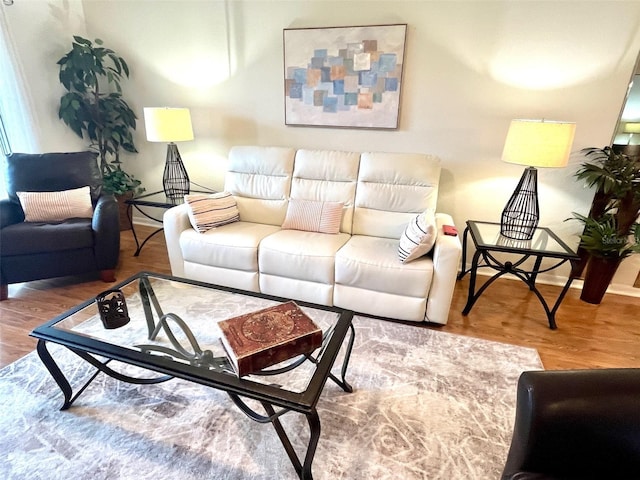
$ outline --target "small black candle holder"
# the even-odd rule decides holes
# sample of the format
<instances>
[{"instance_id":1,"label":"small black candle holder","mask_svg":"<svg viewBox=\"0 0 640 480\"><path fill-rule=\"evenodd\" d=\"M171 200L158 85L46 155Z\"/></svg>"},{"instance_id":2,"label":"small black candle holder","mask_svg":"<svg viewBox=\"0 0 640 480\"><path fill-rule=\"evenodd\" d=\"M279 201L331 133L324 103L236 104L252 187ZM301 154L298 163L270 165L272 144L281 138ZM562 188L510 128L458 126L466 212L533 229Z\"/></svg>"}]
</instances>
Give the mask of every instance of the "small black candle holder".
<instances>
[{"instance_id":1,"label":"small black candle holder","mask_svg":"<svg viewBox=\"0 0 640 480\"><path fill-rule=\"evenodd\" d=\"M126 325L130 320L124 295L119 289L112 289L100 293L96 298L98 308L103 325L105 329L114 329Z\"/></svg>"}]
</instances>

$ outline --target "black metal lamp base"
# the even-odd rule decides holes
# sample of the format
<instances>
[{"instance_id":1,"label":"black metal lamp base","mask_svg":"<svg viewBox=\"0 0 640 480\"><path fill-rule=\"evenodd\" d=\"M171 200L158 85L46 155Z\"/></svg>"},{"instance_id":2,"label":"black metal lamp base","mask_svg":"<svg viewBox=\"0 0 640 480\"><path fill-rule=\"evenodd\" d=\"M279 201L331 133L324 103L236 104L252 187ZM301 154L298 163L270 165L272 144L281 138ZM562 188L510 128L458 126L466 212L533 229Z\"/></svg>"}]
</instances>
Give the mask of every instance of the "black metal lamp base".
<instances>
[{"instance_id":1,"label":"black metal lamp base","mask_svg":"<svg viewBox=\"0 0 640 480\"><path fill-rule=\"evenodd\" d=\"M537 170L533 167L528 167L524 171L522 176L516 188L504 209L501 216L501 234L508 238L519 240L531 240L539 221L539 208L537 192Z\"/></svg>"},{"instance_id":2,"label":"black metal lamp base","mask_svg":"<svg viewBox=\"0 0 640 480\"><path fill-rule=\"evenodd\" d=\"M163 177L163 188L167 197L172 199L181 198L190 192L190 180L181 158L176 144L172 142L168 144L166 162Z\"/></svg>"}]
</instances>

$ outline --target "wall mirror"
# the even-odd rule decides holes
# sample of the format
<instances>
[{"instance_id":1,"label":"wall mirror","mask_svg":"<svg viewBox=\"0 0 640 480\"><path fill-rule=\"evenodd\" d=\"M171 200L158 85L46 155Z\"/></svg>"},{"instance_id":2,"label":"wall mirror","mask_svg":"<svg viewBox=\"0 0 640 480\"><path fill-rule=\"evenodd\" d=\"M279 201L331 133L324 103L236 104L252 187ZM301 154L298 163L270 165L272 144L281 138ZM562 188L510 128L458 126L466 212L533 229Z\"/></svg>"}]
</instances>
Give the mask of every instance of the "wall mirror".
<instances>
[{"instance_id":1,"label":"wall mirror","mask_svg":"<svg viewBox=\"0 0 640 480\"><path fill-rule=\"evenodd\" d=\"M627 92L612 139L612 148L617 151L621 152L633 157L640 161L640 54L639 56L627 89ZM640 288L640 267L633 283L633 287Z\"/></svg>"},{"instance_id":2,"label":"wall mirror","mask_svg":"<svg viewBox=\"0 0 640 480\"><path fill-rule=\"evenodd\" d=\"M620 147L627 146L627 148L619 148L626 153L632 155L636 155L640 154L640 55L627 88L627 94L622 106L618 121L613 135L612 144Z\"/></svg>"}]
</instances>

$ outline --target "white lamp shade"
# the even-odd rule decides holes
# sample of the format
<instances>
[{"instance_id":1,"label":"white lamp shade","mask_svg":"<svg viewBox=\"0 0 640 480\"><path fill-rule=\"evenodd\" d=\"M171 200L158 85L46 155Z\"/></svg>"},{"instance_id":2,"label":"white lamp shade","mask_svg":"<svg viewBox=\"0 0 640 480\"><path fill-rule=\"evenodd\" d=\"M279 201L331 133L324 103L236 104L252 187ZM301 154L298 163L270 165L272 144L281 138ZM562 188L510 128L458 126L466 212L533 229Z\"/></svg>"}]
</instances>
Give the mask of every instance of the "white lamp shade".
<instances>
[{"instance_id":1,"label":"white lamp shade","mask_svg":"<svg viewBox=\"0 0 640 480\"><path fill-rule=\"evenodd\" d=\"M147 140L151 142L170 142L189 141L194 139L193 132L189 108L158 108L144 107L144 113L145 127Z\"/></svg>"},{"instance_id":2,"label":"white lamp shade","mask_svg":"<svg viewBox=\"0 0 640 480\"><path fill-rule=\"evenodd\" d=\"M576 123L538 120L513 120L510 125L501 159L506 162L534 167L563 167L567 165L575 133Z\"/></svg>"}]
</instances>

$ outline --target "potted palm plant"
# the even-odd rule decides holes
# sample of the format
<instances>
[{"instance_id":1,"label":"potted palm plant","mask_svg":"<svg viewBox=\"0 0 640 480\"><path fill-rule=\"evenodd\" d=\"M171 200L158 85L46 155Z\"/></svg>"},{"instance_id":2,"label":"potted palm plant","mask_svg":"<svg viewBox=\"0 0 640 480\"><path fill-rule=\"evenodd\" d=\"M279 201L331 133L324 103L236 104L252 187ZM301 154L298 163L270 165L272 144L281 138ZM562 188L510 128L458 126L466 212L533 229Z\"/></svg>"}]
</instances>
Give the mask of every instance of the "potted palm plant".
<instances>
[{"instance_id":1,"label":"potted palm plant","mask_svg":"<svg viewBox=\"0 0 640 480\"><path fill-rule=\"evenodd\" d=\"M640 227L638 223L640 212L640 164L636 158L617 152L609 147L600 149L591 147L582 151L589 161L583 163L575 176L596 190L589 214L585 216L574 213L574 217L584 224L580 245L581 256L585 261L573 274L580 274L586 263L586 269L581 299L590 303L600 303L612 278L623 259L634 253L640 253Z\"/></svg>"},{"instance_id":2,"label":"potted palm plant","mask_svg":"<svg viewBox=\"0 0 640 480\"><path fill-rule=\"evenodd\" d=\"M59 116L78 136L89 140L89 148L97 152L99 164L104 180L103 188L116 196L125 212L127 207L124 201L133 195L142 192L141 182L123 170L120 158L121 151L137 153L132 135L136 128L136 116L122 96L121 79L129 77L129 67L125 60L110 49L103 47L103 40L97 39L93 42L79 36L74 36L71 50L58 61L59 69L59 80L67 91L60 99Z\"/></svg>"}]
</instances>

